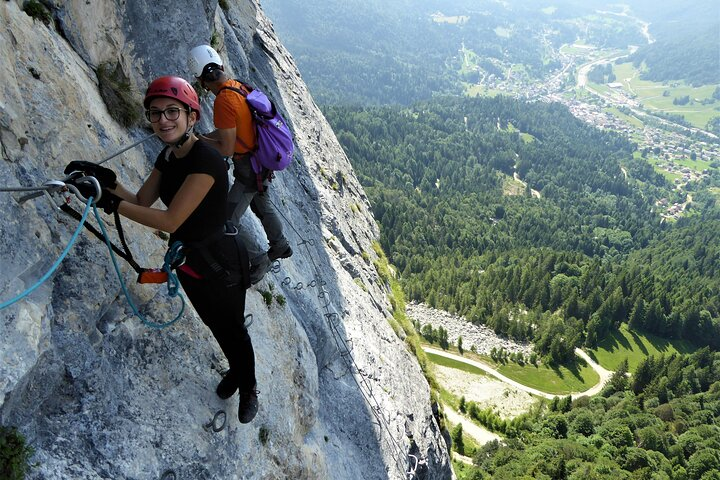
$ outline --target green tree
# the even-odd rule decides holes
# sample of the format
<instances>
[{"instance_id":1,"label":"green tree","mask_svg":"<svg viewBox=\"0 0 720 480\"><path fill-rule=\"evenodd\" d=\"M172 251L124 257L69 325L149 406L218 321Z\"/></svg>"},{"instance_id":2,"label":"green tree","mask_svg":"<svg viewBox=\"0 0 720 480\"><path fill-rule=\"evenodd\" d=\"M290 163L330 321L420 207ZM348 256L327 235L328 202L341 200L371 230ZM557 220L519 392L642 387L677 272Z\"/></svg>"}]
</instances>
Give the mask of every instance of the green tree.
<instances>
[{"instance_id":1,"label":"green tree","mask_svg":"<svg viewBox=\"0 0 720 480\"><path fill-rule=\"evenodd\" d=\"M443 350L447 350L449 348L448 333L441 325L437 330L437 339L440 346Z\"/></svg>"},{"instance_id":2,"label":"green tree","mask_svg":"<svg viewBox=\"0 0 720 480\"><path fill-rule=\"evenodd\" d=\"M593 419L593 415L589 412L585 411L578 414L575 418L572 423L572 429L579 434L587 437L591 435L595 432L595 428Z\"/></svg>"},{"instance_id":3,"label":"green tree","mask_svg":"<svg viewBox=\"0 0 720 480\"><path fill-rule=\"evenodd\" d=\"M642 298L638 298L635 303L631 311L629 318L628 327L633 330L641 329L645 326L646 318L646 314L647 314L644 300Z\"/></svg>"},{"instance_id":4,"label":"green tree","mask_svg":"<svg viewBox=\"0 0 720 480\"><path fill-rule=\"evenodd\" d=\"M657 451L666 454L668 449L668 445L663 433L656 426L649 426L637 430L635 434L637 446L643 449Z\"/></svg>"},{"instance_id":5,"label":"green tree","mask_svg":"<svg viewBox=\"0 0 720 480\"><path fill-rule=\"evenodd\" d=\"M628 360L626 357L620 364L616 370L611 376L609 381L604 390L604 391L608 396L615 393L624 391L628 386Z\"/></svg>"},{"instance_id":6,"label":"green tree","mask_svg":"<svg viewBox=\"0 0 720 480\"><path fill-rule=\"evenodd\" d=\"M699 451L690 456L687 463L687 470L688 476L692 479L698 479L705 478L705 474L714 470L720 470L720 458L717 450L707 448Z\"/></svg>"},{"instance_id":7,"label":"green tree","mask_svg":"<svg viewBox=\"0 0 720 480\"><path fill-rule=\"evenodd\" d=\"M422 328L421 333L423 337L427 341L431 343L435 343L436 339L435 331L432 326L431 324L425 324Z\"/></svg>"},{"instance_id":8,"label":"green tree","mask_svg":"<svg viewBox=\"0 0 720 480\"><path fill-rule=\"evenodd\" d=\"M463 438L463 429L462 424L457 424L453 429L451 433L451 439L454 450L461 455L465 455L465 448Z\"/></svg>"}]
</instances>

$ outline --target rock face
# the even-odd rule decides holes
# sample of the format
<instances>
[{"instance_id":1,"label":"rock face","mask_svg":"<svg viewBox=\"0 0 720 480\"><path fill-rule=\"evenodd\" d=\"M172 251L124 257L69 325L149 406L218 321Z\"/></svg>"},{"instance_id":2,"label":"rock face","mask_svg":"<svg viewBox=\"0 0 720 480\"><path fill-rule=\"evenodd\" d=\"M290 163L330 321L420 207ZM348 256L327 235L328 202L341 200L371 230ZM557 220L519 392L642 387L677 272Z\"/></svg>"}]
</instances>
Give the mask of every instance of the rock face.
<instances>
[{"instance_id":1,"label":"rock face","mask_svg":"<svg viewBox=\"0 0 720 480\"><path fill-rule=\"evenodd\" d=\"M385 289L374 270L372 243L379 233L366 197L334 135L312 99L293 62L255 0L227 2L146 0L48 1L53 21L46 25L22 12L20 0L0 3L0 186L35 186L62 177L63 166L72 159L98 161L151 133L145 126L125 128L114 119L99 91L108 86L97 70L109 67L131 98L155 76L173 74L189 78L185 56L191 47L214 40L232 76L243 78L265 90L283 112L296 136L297 153L294 163L274 180L271 197L281 213L295 253L248 291L247 310L254 318L249 328L256 351L260 412L250 425L237 422L237 396L223 402L214 393L224 359L210 333L189 306L181 320L165 330L149 329L130 311L103 243L83 232L55 274L25 299L0 311L0 423L18 427L36 451L31 479L404 479L416 456L428 463L416 469L414 478L450 479L449 455L430 406L429 388L416 361L386 321L390 308ZM78 225L41 197L19 205L18 194L0 193L0 303L31 287L57 259ZM161 145L154 138L108 161L124 185L137 188L149 172ZM160 287L134 284L132 270L120 265L132 296L146 316L158 322L172 319L181 306ZM160 266L166 243L150 230L126 220L124 226L131 250L141 265ZM258 220L248 214L244 224L264 246L266 241ZM210 131L212 95L205 94L201 131Z\"/></svg>"},{"instance_id":2,"label":"rock face","mask_svg":"<svg viewBox=\"0 0 720 480\"><path fill-rule=\"evenodd\" d=\"M409 303L407 307L407 315L412 319L417 321L421 326L430 325L435 329L442 327L447 331L449 344L457 345L458 338L462 337L463 349L470 350L473 346L476 352L485 355L490 355L493 349L498 350L503 349L509 353L520 353L527 357L532 353L532 345L528 343L521 343L511 339L497 335L492 329L483 325L475 325L463 317L457 316L441 310L435 309L423 304Z\"/></svg>"}]
</instances>

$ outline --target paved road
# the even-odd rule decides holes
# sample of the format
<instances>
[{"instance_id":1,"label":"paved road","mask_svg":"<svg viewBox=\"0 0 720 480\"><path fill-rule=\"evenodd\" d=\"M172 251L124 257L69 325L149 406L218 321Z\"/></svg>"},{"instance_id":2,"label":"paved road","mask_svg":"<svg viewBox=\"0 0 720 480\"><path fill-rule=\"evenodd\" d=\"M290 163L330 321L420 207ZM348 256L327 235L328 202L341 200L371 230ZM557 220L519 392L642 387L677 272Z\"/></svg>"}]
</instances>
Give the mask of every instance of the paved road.
<instances>
[{"instance_id":1,"label":"paved road","mask_svg":"<svg viewBox=\"0 0 720 480\"><path fill-rule=\"evenodd\" d=\"M452 359L458 361L466 363L482 370L500 380L530 394L549 399L559 396L567 396L567 394L561 395L548 393L522 384L505 376L498 372L488 364L470 359L442 350L429 347L422 347L426 352ZM574 392L569 395L574 399L584 396L591 396L600 392L606 382L613 373L601 367L588 356L585 352L578 348L574 352L586 361L600 376L600 381L594 386L588 390L583 392Z\"/></svg>"}]
</instances>

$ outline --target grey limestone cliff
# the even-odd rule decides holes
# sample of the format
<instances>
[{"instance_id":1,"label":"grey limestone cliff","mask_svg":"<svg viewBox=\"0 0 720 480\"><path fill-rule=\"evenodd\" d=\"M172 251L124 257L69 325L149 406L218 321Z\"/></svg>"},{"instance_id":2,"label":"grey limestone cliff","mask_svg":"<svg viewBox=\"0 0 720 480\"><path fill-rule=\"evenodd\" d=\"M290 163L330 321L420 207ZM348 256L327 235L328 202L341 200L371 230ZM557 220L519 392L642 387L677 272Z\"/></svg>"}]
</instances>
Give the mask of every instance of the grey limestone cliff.
<instances>
[{"instance_id":1,"label":"grey limestone cliff","mask_svg":"<svg viewBox=\"0 0 720 480\"><path fill-rule=\"evenodd\" d=\"M158 331L147 327L131 312L103 243L83 232L55 274L25 299L0 311L0 423L18 427L36 451L30 479L401 479L414 463L412 455L428 462L416 470L416 478L450 479L449 455L431 408L429 388L415 359L389 325L387 293L373 266L372 244L378 233L368 201L334 135L312 99L289 53L282 47L256 0L201 1L95 0L44 0L52 19L46 24L25 14L20 0L0 3L0 186L33 186L62 177L63 166L72 159L97 161L150 134L142 124L126 128L114 120L117 107L100 93L109 87L99 71L110 71L140 107L140 96L151 78L172 73L187 78L186 55L190 47L213 40L227 61L229 72L262 88L275 100L295 132L297 149L294 163L273 181L272 198L281 212L295 253L248 291L247 311L254 318L250 330L256 351L261 406L257 418L246 426L236 421L237 396L223 402L213 392L224 364L218 346L191 307L175 325ZM33 285L58 257L78 225L42 198L19 204L19 194L0 193L0 303ZM169 321L179 309L178 299L168 298L164 287L134 284L132 270L121 264L122 275L142 312L155 321ZM108 161L125 186L139 187L161 147L154 138ZM157 233L128 221L123 223L132 250L141 265L160 266L166 243ZM211 95L204 94L201 131L211 130ZM266 242L257 219L248 215L245 225L260 243ZM262 294L275 296L269 307Z\"/></svg>"}]
</instances>

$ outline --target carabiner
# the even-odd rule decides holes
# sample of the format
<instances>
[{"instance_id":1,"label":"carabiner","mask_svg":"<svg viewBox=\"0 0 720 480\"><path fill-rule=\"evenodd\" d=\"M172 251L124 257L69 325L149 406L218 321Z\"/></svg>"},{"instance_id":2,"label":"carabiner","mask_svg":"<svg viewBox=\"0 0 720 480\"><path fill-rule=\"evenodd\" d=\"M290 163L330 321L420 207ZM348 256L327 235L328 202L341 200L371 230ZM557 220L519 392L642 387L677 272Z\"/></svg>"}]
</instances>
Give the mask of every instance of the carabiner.
<instances>
[{"instance_id":1,"label":"carabiner","mask_svg":"<svg viewBox=\"0 0 720 480\"><path fill-rule=\"evenodd\" d=\"M81 201L85 204L88 200L79 190L76 186L78 184L90 184L90 186L94 187L96 195L93 195L94 202L95 206L102 196L102 188L99 182L95 177L89 176L84 176L76 179L72 179L73 183L66 183L66 185L71 192Z\"/></svg>"}]
</instances>

